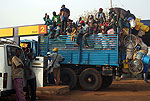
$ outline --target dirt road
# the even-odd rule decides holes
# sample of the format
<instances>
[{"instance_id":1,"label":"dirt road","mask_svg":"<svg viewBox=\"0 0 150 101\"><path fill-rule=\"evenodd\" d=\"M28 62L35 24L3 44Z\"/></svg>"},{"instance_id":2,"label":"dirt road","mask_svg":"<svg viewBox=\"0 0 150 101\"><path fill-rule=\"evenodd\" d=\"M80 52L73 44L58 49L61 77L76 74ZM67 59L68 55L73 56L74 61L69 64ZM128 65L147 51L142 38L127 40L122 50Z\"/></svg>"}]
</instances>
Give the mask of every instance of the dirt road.
<instances>
[{"instance_id":1,"label":"dirt road","mask_svg":"<svg viewBox=\"0 0 150 101\"><path fill-rule=\"evenodd\" d=\"M39 101L45 100L50 101L150 101L150 84L146 84L142 81L144 80L124 80L120 81L114 81L112 85L108 88L106 89L102 89L99 91L88 91L76 90L72 90L70 94L69 95L59 96L50 96L38 95L39 99Z\"/></svg>"},{"instance_id":2,"label":"dirt road","mask_svg":"<svg viewBox=\"0 0 150 101\"><path fill-rule=\"evenodd\" d=\"M83 91L79 89L70 91L70 94L61 96L43 95L37 95L39 99L39 100L36 101L150 101L150 83L148 84L144 83L143 80L124 80L120 81L114 81L112 85L110 87L106 89L102 89L99 91ZM14 97L9 97L9 99L10 101L15 100Z\"/></svg>"}]
</instances>

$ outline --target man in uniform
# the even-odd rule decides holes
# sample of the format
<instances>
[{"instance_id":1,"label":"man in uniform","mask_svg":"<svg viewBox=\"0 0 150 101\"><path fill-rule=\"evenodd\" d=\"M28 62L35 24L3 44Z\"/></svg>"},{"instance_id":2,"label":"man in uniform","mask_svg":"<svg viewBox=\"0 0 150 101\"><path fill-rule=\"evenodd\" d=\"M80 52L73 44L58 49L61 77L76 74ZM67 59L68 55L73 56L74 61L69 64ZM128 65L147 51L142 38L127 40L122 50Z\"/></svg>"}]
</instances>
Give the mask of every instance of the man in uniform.
<instances>
[{"instance_id":1,"label":"man in uniform","mask_svg":"<svg viewBox=\"0 0 150 101\"><path fill-rule=\"evenodd\" d=\"M64 61L64 57L60 54L58 54L58 48L54 48L53 50L54 54L53 52L50 56L52 61L52 65L54 76L55 81L56 80L55 84L58 85L60 84L60 62Z\"/></svg>"}]
</instances>

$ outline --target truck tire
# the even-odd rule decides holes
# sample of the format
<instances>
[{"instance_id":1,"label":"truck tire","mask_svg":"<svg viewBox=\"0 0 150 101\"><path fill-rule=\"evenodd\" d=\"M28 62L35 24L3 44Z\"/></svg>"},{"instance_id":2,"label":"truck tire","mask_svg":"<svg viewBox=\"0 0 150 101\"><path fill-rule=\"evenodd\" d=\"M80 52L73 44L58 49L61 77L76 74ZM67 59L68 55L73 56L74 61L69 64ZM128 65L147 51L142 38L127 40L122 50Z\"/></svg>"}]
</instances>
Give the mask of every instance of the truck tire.
<instances>
[{"instance_id":1,"label":"truck tire","mask_svg":"<svg viewBox=\"0 0 150 101\"><path fill-rule=\"evenodd\" d=\"M107 88L112 84L113 78L112 76L104 76L102 77L103 79L102 88Z\"/></svg>"},{"instance_id":2,"label":"truck tire","mask_svg":"<svg viewBox=\"0 0 150 101\"><path fill-rule=\"evenodd\" d=\"M83 90L87 90L94 91L98 90L101 86L102 84L102 77L99 71L93 68L88 68L83 71L81 73L79 77L80 86L81 86Z\"/></svg>"},{"instance_id":3,"label":"truck tire","mask_svg":"<svg viewBox=\"0 0 150 101\"><path fill-rule=\"evenodd\" d=\"M69 85L70 89L74 89L76 87L77 83L77 76L74 70L70 68L63 68L61 71L60 78L63 86L64 85Z\"/></svg>"}]
</instances>

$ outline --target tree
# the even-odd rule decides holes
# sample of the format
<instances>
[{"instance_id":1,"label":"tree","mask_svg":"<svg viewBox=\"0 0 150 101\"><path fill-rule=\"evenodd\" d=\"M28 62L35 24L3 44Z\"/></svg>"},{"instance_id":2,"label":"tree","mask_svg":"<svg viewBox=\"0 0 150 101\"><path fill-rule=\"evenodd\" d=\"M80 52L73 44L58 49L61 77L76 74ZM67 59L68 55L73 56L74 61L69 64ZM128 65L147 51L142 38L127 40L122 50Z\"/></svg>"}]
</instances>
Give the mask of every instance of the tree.
<instances>
[{"instance_id":1,"label":"tree","mask_svg":"<svg viewBox=\"0 0 150 101\"><path fill-rule=\"evenodd\" d=\"M80 18L78 17L82 17L82 20L87 21L87 19L89 15L93 15L95 19L98 11L97 9L93 9L95 10L87 11L89 10L85 11L83 12L85 13L78 15L80 16L76 17L76 21L77 20ZM109 12L109 8L106 8L102 11L104 11L106 18L108 18Z\"/></svg>"}]
</instances>

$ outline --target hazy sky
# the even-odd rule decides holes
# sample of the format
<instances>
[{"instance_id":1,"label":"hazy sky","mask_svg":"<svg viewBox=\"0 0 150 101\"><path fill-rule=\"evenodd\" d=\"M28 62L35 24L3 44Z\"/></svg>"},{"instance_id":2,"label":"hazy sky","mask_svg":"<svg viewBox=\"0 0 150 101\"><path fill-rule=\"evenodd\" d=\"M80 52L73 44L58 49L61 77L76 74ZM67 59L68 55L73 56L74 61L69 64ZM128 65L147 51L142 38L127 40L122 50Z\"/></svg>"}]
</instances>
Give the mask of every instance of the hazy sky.
<instances>
[{"instance_id":1,"label":"hazy sky","mask_svg":"<svg viewBox=\"0 0 150 101\"><path fill-rule=\"evenodd\" d=\"M50 15L50 19L52 16L52 12L55 11L58 13L62 4L65 4L67 8L69 8L71 12L71 14L70 18L74 20L77 17L85 11L90 11L95 9L99 9L101 7L105 9L106 8L110 7L110 0L0 0L0 28L11 27L16 26L29 25L36 24L40 24L44 23L43 20L44 15L46 12ZM150 19L150 12L149 14L150 6L150 0L112 0L113 2L113 7L118 6L116 7L121 7L127 10L129 10L137 17L139 17L143 19Z\"/></svg>"}]
</instances>

